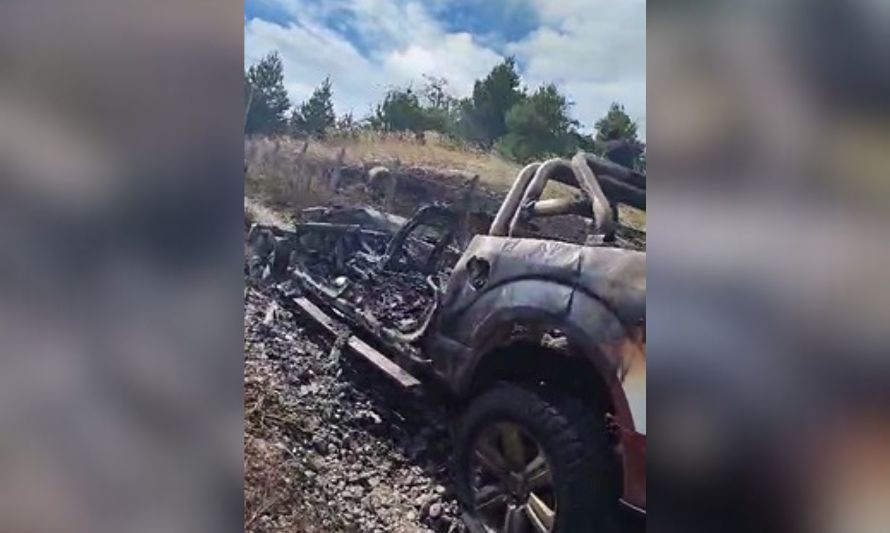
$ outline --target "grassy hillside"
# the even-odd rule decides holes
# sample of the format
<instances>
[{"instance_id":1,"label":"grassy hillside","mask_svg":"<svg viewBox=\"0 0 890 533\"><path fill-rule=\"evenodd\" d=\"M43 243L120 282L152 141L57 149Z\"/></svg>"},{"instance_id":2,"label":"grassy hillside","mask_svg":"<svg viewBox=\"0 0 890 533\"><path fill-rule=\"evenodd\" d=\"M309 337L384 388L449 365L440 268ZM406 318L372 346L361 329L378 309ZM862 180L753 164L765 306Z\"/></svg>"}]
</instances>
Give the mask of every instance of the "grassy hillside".
<instances>
[{"instance_id":1,"label":"grassy hillside","mask_svg":"<svg viewBox=\"0 0 890 533\"><path fill-rule=\"evenodd\" d=\"M463 172L472 175L479 174L481 182L489 184L496 190L506 190L521 168L518 164L506 160L495 154L471 150L458 146L430 133L423 144L410 136L369 133L350 137L336 137L319 141L310 141L306 158L335 160L341 148L345 148L345 162L357 164L367 162L391 165L397 161L404 166L415 166ZM278 142L280 156L297 156L304 143L300 139L282 138ZM258 139L251 142L270 150L275 141L267 139Z\"/></svg>"},{"instance_id":2,"label":"grassy hillside","mask_svg":"<svg viewBox=\"0 0 890 533\"><path fill-rule=\"evenodd\" d=\"M509 189L522 167L495 154L462 147L432 134L428 135L423 143L410 136L364 133L353 137L335 137L321 141L312 139L303 154L304 141L286 137L276 138L252 138L245 141L245 150L248 166L245 187L247 207L252 212L262 211L266 207L298 205L302 206L327 202L331 193L317 186L318 177L328 175L337 164L338 155L344 150L343 163L350 165L371 165L423 167L443 172L452 172L479 176L481 184L490 190L504 193ZM631 208L622 207L620 213L622 221L633 228L645 230L645 213ZM545 196L560 196L574 193L573 189L554 183L545 190ZM260 217L267 218L273 213L267 210Z\"/></svg>"}]
</instances>

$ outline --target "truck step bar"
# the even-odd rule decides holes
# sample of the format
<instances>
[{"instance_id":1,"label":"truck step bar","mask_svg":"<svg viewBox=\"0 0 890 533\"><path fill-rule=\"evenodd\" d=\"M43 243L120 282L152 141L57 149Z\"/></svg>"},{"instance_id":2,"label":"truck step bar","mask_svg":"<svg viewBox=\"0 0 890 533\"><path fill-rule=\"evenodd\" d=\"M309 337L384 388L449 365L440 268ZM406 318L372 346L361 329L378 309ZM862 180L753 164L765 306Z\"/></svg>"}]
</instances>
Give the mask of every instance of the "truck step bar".
<instances>
[{"instance_id":1,"label":"truck step bar","mask_svg":"<svg viewBox=\"0 0 890 533\"><path fill-rule=\"evenodd\" d=\"M361 356L394 380L403 387L407 389L417 389L421 384L418 379L373 347L354 335L349 335L345 345L353 352ZM293 302L299 307L311 318L331 334L339 335L346 327L325 312L305 297L293 298Z\"/></svg>"}]
</instances>

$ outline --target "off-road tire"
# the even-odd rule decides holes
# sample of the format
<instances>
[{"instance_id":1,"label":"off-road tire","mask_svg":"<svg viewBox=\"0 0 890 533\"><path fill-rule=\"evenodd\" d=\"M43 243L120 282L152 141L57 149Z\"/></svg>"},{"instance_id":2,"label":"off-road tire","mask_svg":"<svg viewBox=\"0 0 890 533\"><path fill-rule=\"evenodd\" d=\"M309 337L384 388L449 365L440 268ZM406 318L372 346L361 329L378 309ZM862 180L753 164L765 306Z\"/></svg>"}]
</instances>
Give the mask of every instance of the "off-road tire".
<instances>
[{"instance_id":1,"label":"off-road tire","mask_svg":"<svg viewBox=\"0 0 890 533\"><path fill-rule=\"evenodd\" d=\"M553 531L557 533L616 532L620 521L618 502L620 478L618 472L616 459L604 421L605 410L559 394L548 388L499 382L472 400L456 422L454 431L456 482L459 498L471 521L474 521L471 461L477 436L487 426L500 421L511 422L519 426L540 444L551 465L554 490L557 500L557 509Z\"/></svg>"}]
</instances>

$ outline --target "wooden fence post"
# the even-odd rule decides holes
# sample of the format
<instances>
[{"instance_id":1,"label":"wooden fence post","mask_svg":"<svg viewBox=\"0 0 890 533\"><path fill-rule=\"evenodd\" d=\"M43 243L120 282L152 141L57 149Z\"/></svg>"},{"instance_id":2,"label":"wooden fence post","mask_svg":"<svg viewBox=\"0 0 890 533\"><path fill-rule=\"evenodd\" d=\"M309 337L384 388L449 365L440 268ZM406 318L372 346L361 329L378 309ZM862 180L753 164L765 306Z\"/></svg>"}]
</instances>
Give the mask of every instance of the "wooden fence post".
<instances>
[{"instance_id":1,"label":"wooden fence post","mask_svg":"<svg viewBox=\"0 0 890 533\"><path fill-rule=\"evenodd\" d=\"M472 232L470 226L470 217L475 211L475 206L476 192L479 180L479 174L475 175L463 185L463 192L458 200L459 218L456 239L461 249L465 249L468 245L472 237Z\"/></svg>"},{"instance_id":2,"label":"wooden fence post","mask_svg":"<svg viewBox=\"0 0 890 533\"><path fill-rule=\"evenodd\" d=\"M333 170L331 182L331 186L332 192L336 193L338 191L340 183L343 160L344 160L346 148L344 146L339 152L335 166Z\"/></svg>"},{"instance_id":3,"label":"wooden fence post","mask_svg":"<svg viewBox=\"0 0 890 533\"><path fill-rule=\"evenodd\" d=\"M305 140L301 149L298 153L294 163L294 184L302 184L302 187L298 187L304 192L309 190L311 183L311 175L303 176L302 169L302 163L308 149L309 141Z\"/></svg>"},{"instance_id":4,"label":"wooden fence post","mask_svg":"<svg viewBox=\"0 0 890 533\"><path fill-rule=\"evenodd\" d=\"M398 174L391 172L389 174L386 186L384 202L384 209L388 212L393 212L398 183Z\"/></svg>"},{"instance_id":5,"label":"wooden fence post","mask_svg":"<svg viewBox=\"0 0 890 533\"><path fill-rule=\"evenodd\" d=\"M395 202L399 181L399 177L401 174L401 160L397 157L395 160L393 168L390 173L389 180L385 194L385 208L387 212L392 212L395 207Z\"/></svg>"}]
</instances>

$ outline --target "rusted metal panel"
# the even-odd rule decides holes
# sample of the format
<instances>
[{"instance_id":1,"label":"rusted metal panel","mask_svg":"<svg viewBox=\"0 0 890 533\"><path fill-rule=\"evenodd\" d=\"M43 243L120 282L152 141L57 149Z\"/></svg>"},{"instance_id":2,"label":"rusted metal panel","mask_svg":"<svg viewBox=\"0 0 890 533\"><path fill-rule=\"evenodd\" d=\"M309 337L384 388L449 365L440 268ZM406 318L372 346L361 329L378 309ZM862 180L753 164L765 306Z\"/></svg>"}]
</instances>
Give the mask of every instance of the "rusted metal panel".
<instances>
[{"instance_id":1,"label":"rusted metal panel","mask_svg":"<svg viewBox=\"0 0 890 533\"><path fill-rule=\"evenodd\" d=\"M346 344L352 351L366 359L406 389L411 389L421 386L419 380L397 365L383 354L356 336L349 335ZM294 298L294 303L300 307L311 318L331 334L338 335L347 330L345 326L334 319L305 297Z\"/></svg>"},{"instance_id":2,"label":"rusted metal panel","mask_svg":"<svg viewBox=\"0 0 890 533\"><path fill-rule=\"evenodd\" d=\"M498 337L513 324L536 324L556 327L565 332L570 345L589 359L603 378L611 399L613 420L618 428L624 484L624 502L644 510L646 505L645 443L646 415L645 306L645 253L611 248L587 247L563 242L486 236L476 236L452 273L435 329L437 335L429 340L438 347L448 347L448 357L434 358L437 369L454 382L470 383L475 365L496 345L510 339ZM478 273L480 260L489 264L483 275Z\"/></svg>"},{"instance_id":3,"label":"rusted metal panel","mask_svg":"<svg viewBox=\"0 0 890 533\"><path fill-rule=\"evenodd\" d=\"M476 236L454 269L446 290L443 314L460 313L470 306L487 290L521 279L538 279L569 286L583 291L601 301L623 321L634 324L645 318L645 253L605 247L589 247L557 241L533 239L516 239L487 236ZM470 273L467 269L468 262L474 258L490 263L490 277L483 289L475 288L468 280Z\"/></svg>"},{"instance_id":4,"label":"rusted metal panel","mask_svg":"<svg viewBox=\"0 0 890 533\"><path fill-rule=\"evenodd\" d=\"M347 342L347 346L379 368L405 388L414 388L419 386L420 382L413 376L397 365L381 353L357 337L352 335Z\"/></svg>"},{"instance_id":5,"label":"rusted metal panel","mask_svg":"<svg viewBox=\"0 0 890 533\"><path fill-rule=\"evenodd\" d=\"M645 512L647 506L646 489L647 482L646 467L646 436L626 429L620 429L619 437L622 455L623 489L622 501L635 510Z\"/></svg>"},{"instance_id":6,"label":"rusted metal panel","mask_svg":"<svg viewBox=\"0 0 890 533\"><path fill-rule=\"evenodd\" d=\"M293 299L294 303L300 307L304 312L318 324L324 328L329 334L337 335L342 331L342 327L333 319L305 297L298 297Z\"/></svg>"}]
</instances>

